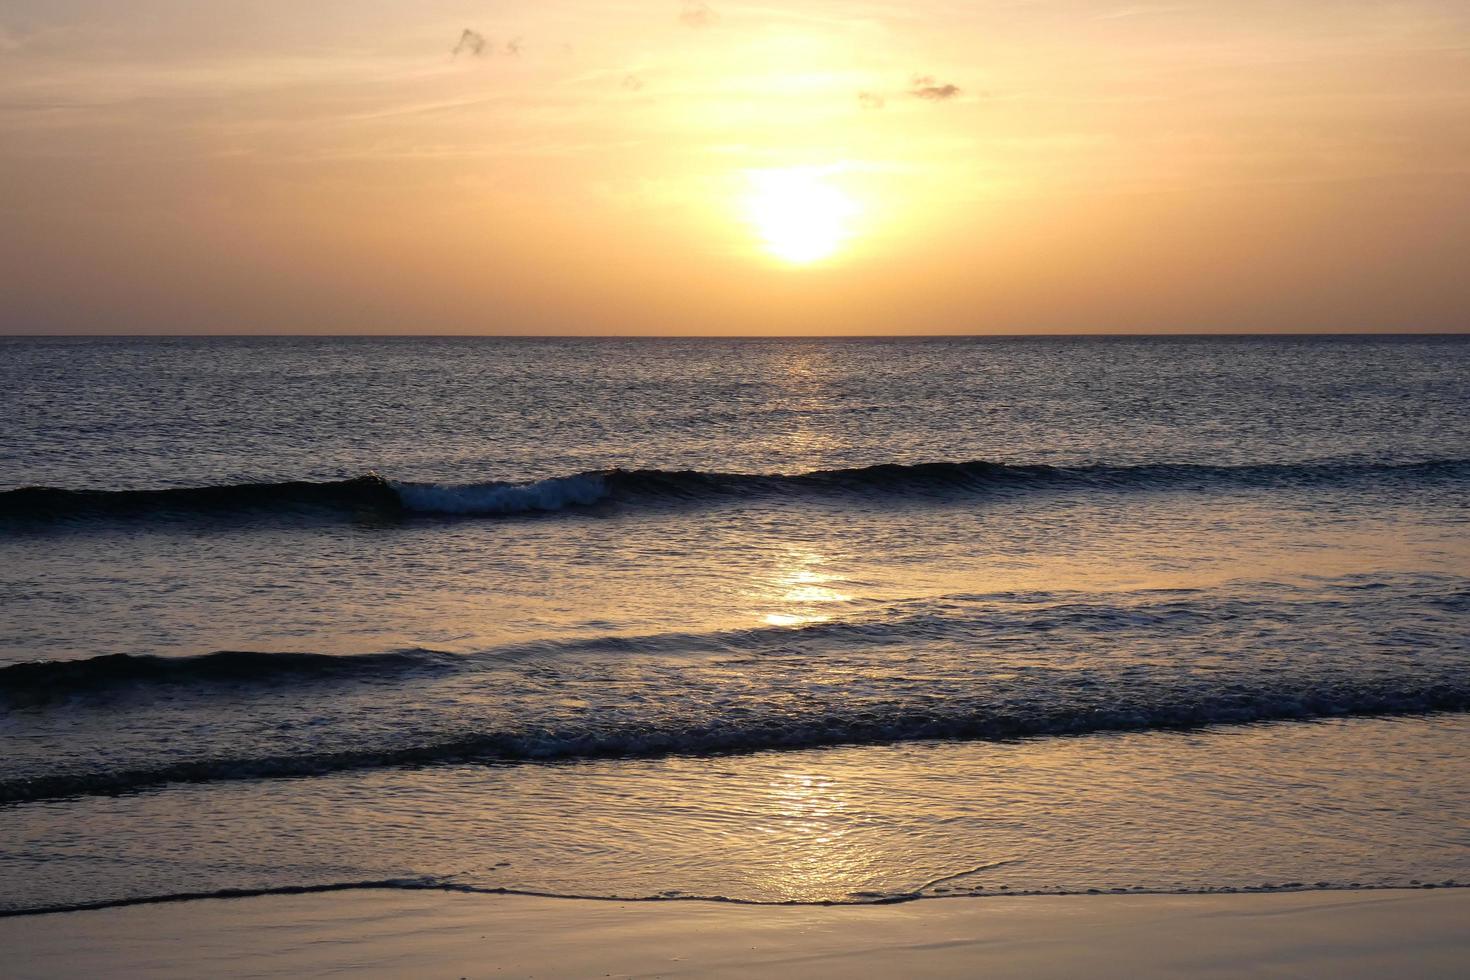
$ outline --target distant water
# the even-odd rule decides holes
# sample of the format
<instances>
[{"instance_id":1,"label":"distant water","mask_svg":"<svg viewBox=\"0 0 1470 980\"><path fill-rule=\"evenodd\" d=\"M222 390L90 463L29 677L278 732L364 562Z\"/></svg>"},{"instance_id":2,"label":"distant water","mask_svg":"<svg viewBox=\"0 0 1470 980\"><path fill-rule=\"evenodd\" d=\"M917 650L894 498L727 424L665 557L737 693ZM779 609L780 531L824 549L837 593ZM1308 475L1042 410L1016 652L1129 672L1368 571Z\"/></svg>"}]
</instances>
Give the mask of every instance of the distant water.
<instances>
[{"instance_id":1,"label":"distant water","mask_svg":"<svg viewBox=\"0 0 1470 980\"><path fill-rule=\"evenodd\" d=\"M751 901L860 901L995 892L1411 885L1469 880L1470 711L1470 339L1356 338L836 340L143 339L0 340L0 911L183 894L373 882L645 898L701 896Z\"/></svg>"}]
</instances>

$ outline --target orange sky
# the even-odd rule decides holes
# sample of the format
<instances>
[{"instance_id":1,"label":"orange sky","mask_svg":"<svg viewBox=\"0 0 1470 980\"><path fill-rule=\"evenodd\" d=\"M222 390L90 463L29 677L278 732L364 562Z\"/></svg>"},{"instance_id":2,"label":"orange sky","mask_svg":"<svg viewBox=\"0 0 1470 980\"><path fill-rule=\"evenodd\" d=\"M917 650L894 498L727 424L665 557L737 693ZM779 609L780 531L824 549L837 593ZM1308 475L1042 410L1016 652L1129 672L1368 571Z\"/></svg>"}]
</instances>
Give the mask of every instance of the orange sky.
<instances>
[{"instance_id":1,"label":"orange sky","mask_svg":"<svg viewBox=\"0 0 1470 980\"><path fill-rule=\"evenodd\" d=\"M1231 0L1143 3L1072 0L742 3L378 0L6 0L0 21L0 333L270 333L767 334L1466 330L1470 325L1470 6L1462 0Z\"/></svg>"}]
</instances>

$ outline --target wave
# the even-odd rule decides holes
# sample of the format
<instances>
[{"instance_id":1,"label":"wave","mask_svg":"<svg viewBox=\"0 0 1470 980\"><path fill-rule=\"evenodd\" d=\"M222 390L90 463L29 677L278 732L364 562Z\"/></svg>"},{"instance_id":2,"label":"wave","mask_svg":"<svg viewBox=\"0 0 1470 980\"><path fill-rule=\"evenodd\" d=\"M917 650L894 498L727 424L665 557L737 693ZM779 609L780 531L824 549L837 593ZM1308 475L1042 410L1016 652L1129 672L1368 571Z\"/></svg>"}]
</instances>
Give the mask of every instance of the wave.
<instances>
[{"instance_id":1,"label":"wave","mask_svg":"<svg viewBox=\"0 0 1470 980\"><path fill-rule=\"evenodd\" d=\"M111 654L76 660L23 662L0 667L0 701L16 705L41 703L69 696L104 694L124 689L159 685L268 683L336 679L369 678L391 679L413 674L441 673L461 668L464 659L456 655L420 649L352 655L284 652L222 651L195 656L171 657L151 655Z\"/></svg>"},{"instance_id":2,"label":"wave","mask_svg":"<svg viewBox=\"0 0 1470 980\"><path fill-rule=\"evenodd\" d=\"M197 758L125 768L65 772L0 780L0 804L15 804L86 795L117 794L177 783L313 776L352 771L447 764L532 763L586 759L728 754L931 740L1000 741L1039 736L1071 736L1115 732L1194 730L1211 726L1361 716L1392 716L1470 710L1470 683L1433 677L1400 679L1397 683L1283 683L1186 692L1171 689L1118 691L1104 701L1048 703L1044 700L921 706L895 704L785 716L725 717L700 723L636 722L584 727L536 724L503 730L442 732L417 741L364 748L271 755Z\"/></svg>"},{"instance_id":3,"label":"wave","mask_svg":"<svg viewBox=\"0 0 1470 980\"><path fill-rule=\"evenodd\" d=\"M827 621L788 626L760 626L699 632L679 631L645 634L614 634L530 641L461 654L422 648L351 654L255 651L224 651L182 656L116 653L68 660L37 660L0 665L0 704L36 706L73 697L101 697L165 687L234 688L322 681L389 681L472 672L527 659L553 660L564 655L684 655L714 653L754 655L797 642L829 640L855 644L891 642L910 626L934 633L945 625L932 617L923 615L891 621ZM951 625L959 631L972 624L957 620ZM1035 593L1036 602L1049 597Z\"/></svg>"},{"instance_id":4,"label":"wave","mask_svg":"<svg viewBox=\"0 0 1470 980\"><path fill-rule=\"evenodd\" d=\"M1399 483L1470 479L1470 460L1454 459L1404 463L1284 463L1237 465L1169 464L1055 466L1042 464L1016 465L985 461L882 464L790 474L732 473L693 470L621 469L597 470L527 482L492 481L466 484L438 484L392 481L375 474L333 482L295 481L145 490L79 490L31 486L0 492L0 519L46 521L95 518L135 519L169 515L284 514L318 511L395 518L416 514L499 516L557 512L605 503L652 505L739 497L860 496L934 497L1034 490L1110 490L1270 489L1340 484L1375 479Z\"/></svg>"},{"instance_id":5,"label":"wave","mask_svg":"<svg viewBox=\"0 0 1470 980\"><path fill-rule=\"evenodd\" d=\"M396 511L402 504L387 482L373 474L349 480L326 482L294 481L143 490L77 490L33 486L0 492L0 518L39 520L96 517L147 517L172 514L199 515L251 512L285 512L310 509Z\"/></svg>"},{"instance_id":6,"label":"wave","mask_svg":"<svg viewBox=\"0 0 1470 980\"><path fill-rule=\"evenodd\" d=\"M188 687L207 697L211 691L315 682L392 682L492 670L528 660L549 663L580 656L626 658L686 657L713 654L745 658L822 647L837 650L901 646L948 639L978 646L991 637L1079 628L1095 635L1141 627L1176 629L1201 628L1221 618L1260 616L1260 609L1248 599L1200 596L1194 589L1172 589L1132 594L1135 601L1118 603L1092 593L1036 591L977 594L957 593L926 599L889 600L848 618L784 625L757 625L719 629L603 634L531 640L458 653L422 648L348 654L228 650L187 656L115 653L68 660L39 660L0 665L0 705L35 706L77 697L105 699L118 694L146 695L155 689ZM1466 608L1466 593L1447 591L1421 594L1418 601L1453 613ZM1349 594L1357 585L1349 577L1333 584ZM1420 577L1414 584L1424 589L1447 585ZM1286 598L1290 587L1277 585L1278 594ZM958 611L965 606L975 607L968 616Z\"/></svg>"}]
</instances>

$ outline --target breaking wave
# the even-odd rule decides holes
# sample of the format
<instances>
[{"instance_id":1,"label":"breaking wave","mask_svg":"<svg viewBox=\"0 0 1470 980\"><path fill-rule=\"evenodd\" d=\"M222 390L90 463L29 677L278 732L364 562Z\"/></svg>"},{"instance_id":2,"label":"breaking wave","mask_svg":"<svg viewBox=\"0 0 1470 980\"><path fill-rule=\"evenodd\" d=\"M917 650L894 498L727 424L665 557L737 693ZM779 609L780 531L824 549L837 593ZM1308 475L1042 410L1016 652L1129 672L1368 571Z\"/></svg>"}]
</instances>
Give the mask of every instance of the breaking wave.
<instances>
[{"instance_id":1,"label":"breaking wave","mask_svg":"<svg viewBox=\"0 0 1470 980\"><path fill-rule=\"evenodd\" d=\"M1398 715L1470 710L1470 683L1431 674L1421 679L1399 678L1395 683L1338 681L1255 683L1201 690L1177 689L1168 684L1116 689L1103 698L971 699L956 703L832 706L788 713L764 712L702 720L626 720L610 724L550 725L534 722L498 730L422 732L407 741L346 749L188 759L0 780L0 805L85 795L114 794L176 783L327 775L335 772L442 764L539 762L597 758L741 753L860 744L886 744L923 740L1007 740L1026 737L1191 729L1220 725L1374 715ZM1081 685L1095 686L1096 680L1079 678Z\"/></svg>"},{"instance_id":2,"label":"breaking wave","mask_svg":"<svg viewBox=\"0 0 1470 980\"><path fill-rule=\"evenodd\" d=\"M691 470L623 469L598 470L528 482L493 481L464 484L438 484L392 481L375 474L334 482L296 481L149 490L78 490L32 486L0 492L0 520L46 521L106 518L135 519L174 515L282 514L318 512L391 518L417 514L501 516L556 512L606 503L655 506L671 503L747 497L855 496L939 497L1054 490L1125 490L1268 489L1330 485L1372 480L1409 484L1425 481L1470 479L1470 460L1435 460L1413 463L1333 463L1220 466L1196 464L1091 465L1083 466L1013 465L984 461L887 464L786 474L741 474Z\"/></svg>"},{"instance_id":3,"label":"breaking wave","mask_svg":"<svg viewBox=\"0 0 1470 980\"><path fill-rule=\"evenodd\" d=\"M446 672L459 668L463 658L430 650L406 650L393 652L347 655L284 652L222 651L197 656L169 657L153 655L112 654L76 660L22 662L0 667L0 703L35 704L75 695L107 693L121 689L172 684L240 684L360 678L398 679L406 675Z\"/></svg>"}]
</instances>

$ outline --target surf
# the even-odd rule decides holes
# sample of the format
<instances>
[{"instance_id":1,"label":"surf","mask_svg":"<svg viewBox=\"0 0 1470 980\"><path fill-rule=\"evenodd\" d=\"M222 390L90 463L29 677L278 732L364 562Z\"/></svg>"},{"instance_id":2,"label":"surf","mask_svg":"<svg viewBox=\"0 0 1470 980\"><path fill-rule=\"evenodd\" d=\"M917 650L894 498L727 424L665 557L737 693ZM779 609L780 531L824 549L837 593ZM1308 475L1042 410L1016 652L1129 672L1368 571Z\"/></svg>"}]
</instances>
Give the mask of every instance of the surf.
<instances>
[{"instance_id":1,"label":"surf","mask_svg":"<svg viewBox=\"0 0 1470 980\"><path fill-rule=\"evenodd\" d=\"M951 499L1045 491L1152 491L1273 490L1377 482L1403 486L1470 480L1470 459L1446 459L1411 462L1344 462L1217 465L1182 463L1059 466L985 461L889 463L791 473L732 473L715 471L610 468L535 480L433 483L392 480L375 473L340 481L289 481L138 490L79 489L24 487L0 492L0 520L16 522L142 521L171 518L328 516L397 519L422 516L497 517L574 512L605 504L653 508L733 499L810 498L880 501Z\"/></svg>"}]
</instances>

